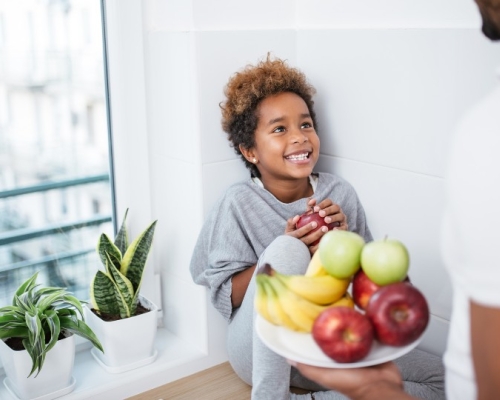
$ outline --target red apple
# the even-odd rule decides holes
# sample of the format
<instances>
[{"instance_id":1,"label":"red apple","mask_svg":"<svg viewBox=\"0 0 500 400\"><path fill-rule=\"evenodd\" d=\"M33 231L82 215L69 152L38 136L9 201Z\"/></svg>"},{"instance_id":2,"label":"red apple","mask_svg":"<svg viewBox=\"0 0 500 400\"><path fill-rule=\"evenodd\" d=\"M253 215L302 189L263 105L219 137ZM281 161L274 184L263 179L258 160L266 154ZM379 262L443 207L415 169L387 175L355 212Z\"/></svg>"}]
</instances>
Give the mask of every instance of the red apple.
<instances>
[{"instance_id":1,"label":"red apple","mask_svg":"<svg viewBox=\"0 0 500 400\"><path fill-rule=\"evenodd\" d=\"M376 291L382 287L381 285L377 285L376 283L369 279L365 272L361 268L355 275L352 282L352 295L355 305L361 309L366 310L367 305L371 297ZM408 276L404 280L404 282L410 282Z\"/></svg>"},{"instance_id":2,"label":"red apple","mask_svg":"<svg viewBox=\"0 0 500 400\"><path fill-rule=\"evenodd\" d=\"M366 315L373 324L376 339L384 344L394 346L404 346L411 343L419 338L425 330L428 324L430 315L428 304L423 294L414 286L407 282L401 282L383 286L372 295L368 303L366 310Z\"/></svg>"},{"instance_id":3,"label":"red apple","mask_svg":"<svg viewBox=\"0 0 500 400\"><path fill-rule=\"evenodd\" d=\"M366 310L367 305L372 295L381 287L369 279L361 268L354 276L352 283L352 295L355 305L361 309Z\"/></svg>"},{"instance_id":4,"label":"red apple","mask_svg":"<svg viewBox=\"0 0 500 400\"><path fill-rule=\"evenodd\" d=\"M370 351L373 342L374 336L373 328L368 318L359 312L349 307L332 307L321 312L315 320L312 329L312 337L324 353L338 363L350 363L358 361L364 358Z\"/></svg>"},{"instance_id":5,"label":"red apple","mask_svg":"<svg viewBox=\"0 0 500 400\"><path fill-rule=\"evenodd\" d=\"M318 212L308 211L300 216L296 224L296 228L298 229L310 223L315 222L317 223L317 227L309 232L315 232L323 226L327 226L329 231L336 227L340 226L340 222L333 222L328 224L324 221L324 217L321 217ZM320 239L319 239L314 242L310 245L316 245L319 243Z\"/></svg>"}]
</instances>

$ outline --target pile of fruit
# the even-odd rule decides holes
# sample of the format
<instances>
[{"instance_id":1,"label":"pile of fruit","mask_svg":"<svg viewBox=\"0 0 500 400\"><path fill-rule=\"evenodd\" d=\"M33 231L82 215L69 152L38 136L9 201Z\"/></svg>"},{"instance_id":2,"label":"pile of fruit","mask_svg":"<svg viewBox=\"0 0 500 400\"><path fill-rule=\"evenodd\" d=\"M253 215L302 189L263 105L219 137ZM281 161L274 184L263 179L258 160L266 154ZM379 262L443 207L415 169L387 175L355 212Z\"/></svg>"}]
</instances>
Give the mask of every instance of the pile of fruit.
<instances>
[{"instance_id":1,"label":"pile of fruit","mask_svg":"<svg viewBox=\"0 0 500 400\"><path fill-rule=\"evenodd\" d=\"M321 350L329 357L338 363L351 363L363 359L370 351L374 341L391 346L405 346L417 340L424 333L429 321L429 308L424 295L408 280L409 256L406 247L399 241L386 239L365 243L361 236L353 232L332 229L323 236L310 262L304 275L283 275L267 264L260 268L256 277L255 307L258 314L271 323L299 332L310 333Z\"/></svg>"}]
</instances>

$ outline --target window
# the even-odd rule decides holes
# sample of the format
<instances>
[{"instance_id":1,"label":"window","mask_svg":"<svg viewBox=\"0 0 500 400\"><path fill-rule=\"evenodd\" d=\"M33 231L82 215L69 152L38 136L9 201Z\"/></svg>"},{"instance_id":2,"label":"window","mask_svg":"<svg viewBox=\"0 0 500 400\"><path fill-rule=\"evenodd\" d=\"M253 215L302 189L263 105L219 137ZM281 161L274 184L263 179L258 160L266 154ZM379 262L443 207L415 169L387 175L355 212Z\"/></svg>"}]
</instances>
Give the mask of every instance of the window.
<instances>
[{"instance_id":1,"label":"window","mask_svg":"<svg viewBox=\"0 0 500 400\"><path fill-rule=\"evenodd\" d=\"M81 299L88 299L90 280L100 263L94 251L100 232L112 232L113 203L108 140L108 128L101 14L101 2L97 0L27 0L0 2L0 305L7 304L20 283L38 271L40 283L66 287Z\"/></svg>"}]
</instances>

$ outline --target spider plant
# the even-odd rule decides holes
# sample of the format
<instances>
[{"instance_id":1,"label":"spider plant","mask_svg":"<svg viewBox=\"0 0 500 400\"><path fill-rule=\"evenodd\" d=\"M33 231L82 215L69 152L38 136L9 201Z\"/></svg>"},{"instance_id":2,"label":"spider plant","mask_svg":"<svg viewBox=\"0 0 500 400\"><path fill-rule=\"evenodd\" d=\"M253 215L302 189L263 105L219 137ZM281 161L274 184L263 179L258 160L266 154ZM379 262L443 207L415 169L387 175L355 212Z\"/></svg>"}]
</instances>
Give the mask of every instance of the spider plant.
<instances>
[{"instance_id":1,"label":"spider plant","mask_svg":"<svg viewBox=\"0 0 500 400\"><path fill-rule=\"evenodd\" d=\"M24 282L16 291L11 305L0 308L0 339L19 338L32 360L32 368L28 378L36 371L36 376L42 369L46 355L56 344L61 335L75 334L89 340L94 346L103 351L102 347L97 337L84 321L82 302L65 289L58 287L43 287L36 283L38 271L33 276Z\"/></svg>"}]
</instances>

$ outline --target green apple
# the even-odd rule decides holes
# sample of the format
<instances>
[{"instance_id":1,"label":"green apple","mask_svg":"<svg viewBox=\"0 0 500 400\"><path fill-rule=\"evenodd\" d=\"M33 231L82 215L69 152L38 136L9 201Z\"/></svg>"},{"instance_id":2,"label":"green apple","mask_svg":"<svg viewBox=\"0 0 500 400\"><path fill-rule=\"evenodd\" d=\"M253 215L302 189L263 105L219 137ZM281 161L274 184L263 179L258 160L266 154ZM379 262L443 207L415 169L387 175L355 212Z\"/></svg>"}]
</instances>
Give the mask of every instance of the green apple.
<instances>
[{"instance_id":1,"label":"green apple","mask_svg":"<svg viewBox=\"0 0 500 400\"><path fill-rule=\"evenodd\" d=\"M409 266L409 254L407 249L403 243L397 240L389 239L382 239L384 240L373 241L365 245L361 254L361 267L370 280L381 286L402 281L406 278Z\"/></svg>"},{"instance_id":2,"label":"green apple","mask_svg":"<svg viewBox=\"0 0 500 400\"><path fill-rule=\"evenodd\" d=\"M323 268L332 276L339 279L345 279L355 274L360 267L360 260L361 252L365 243L364 239L358 234L354 232L339 230L333 230L324 234L320 241L318 249Z\"/></svg>"}]
</instances>

